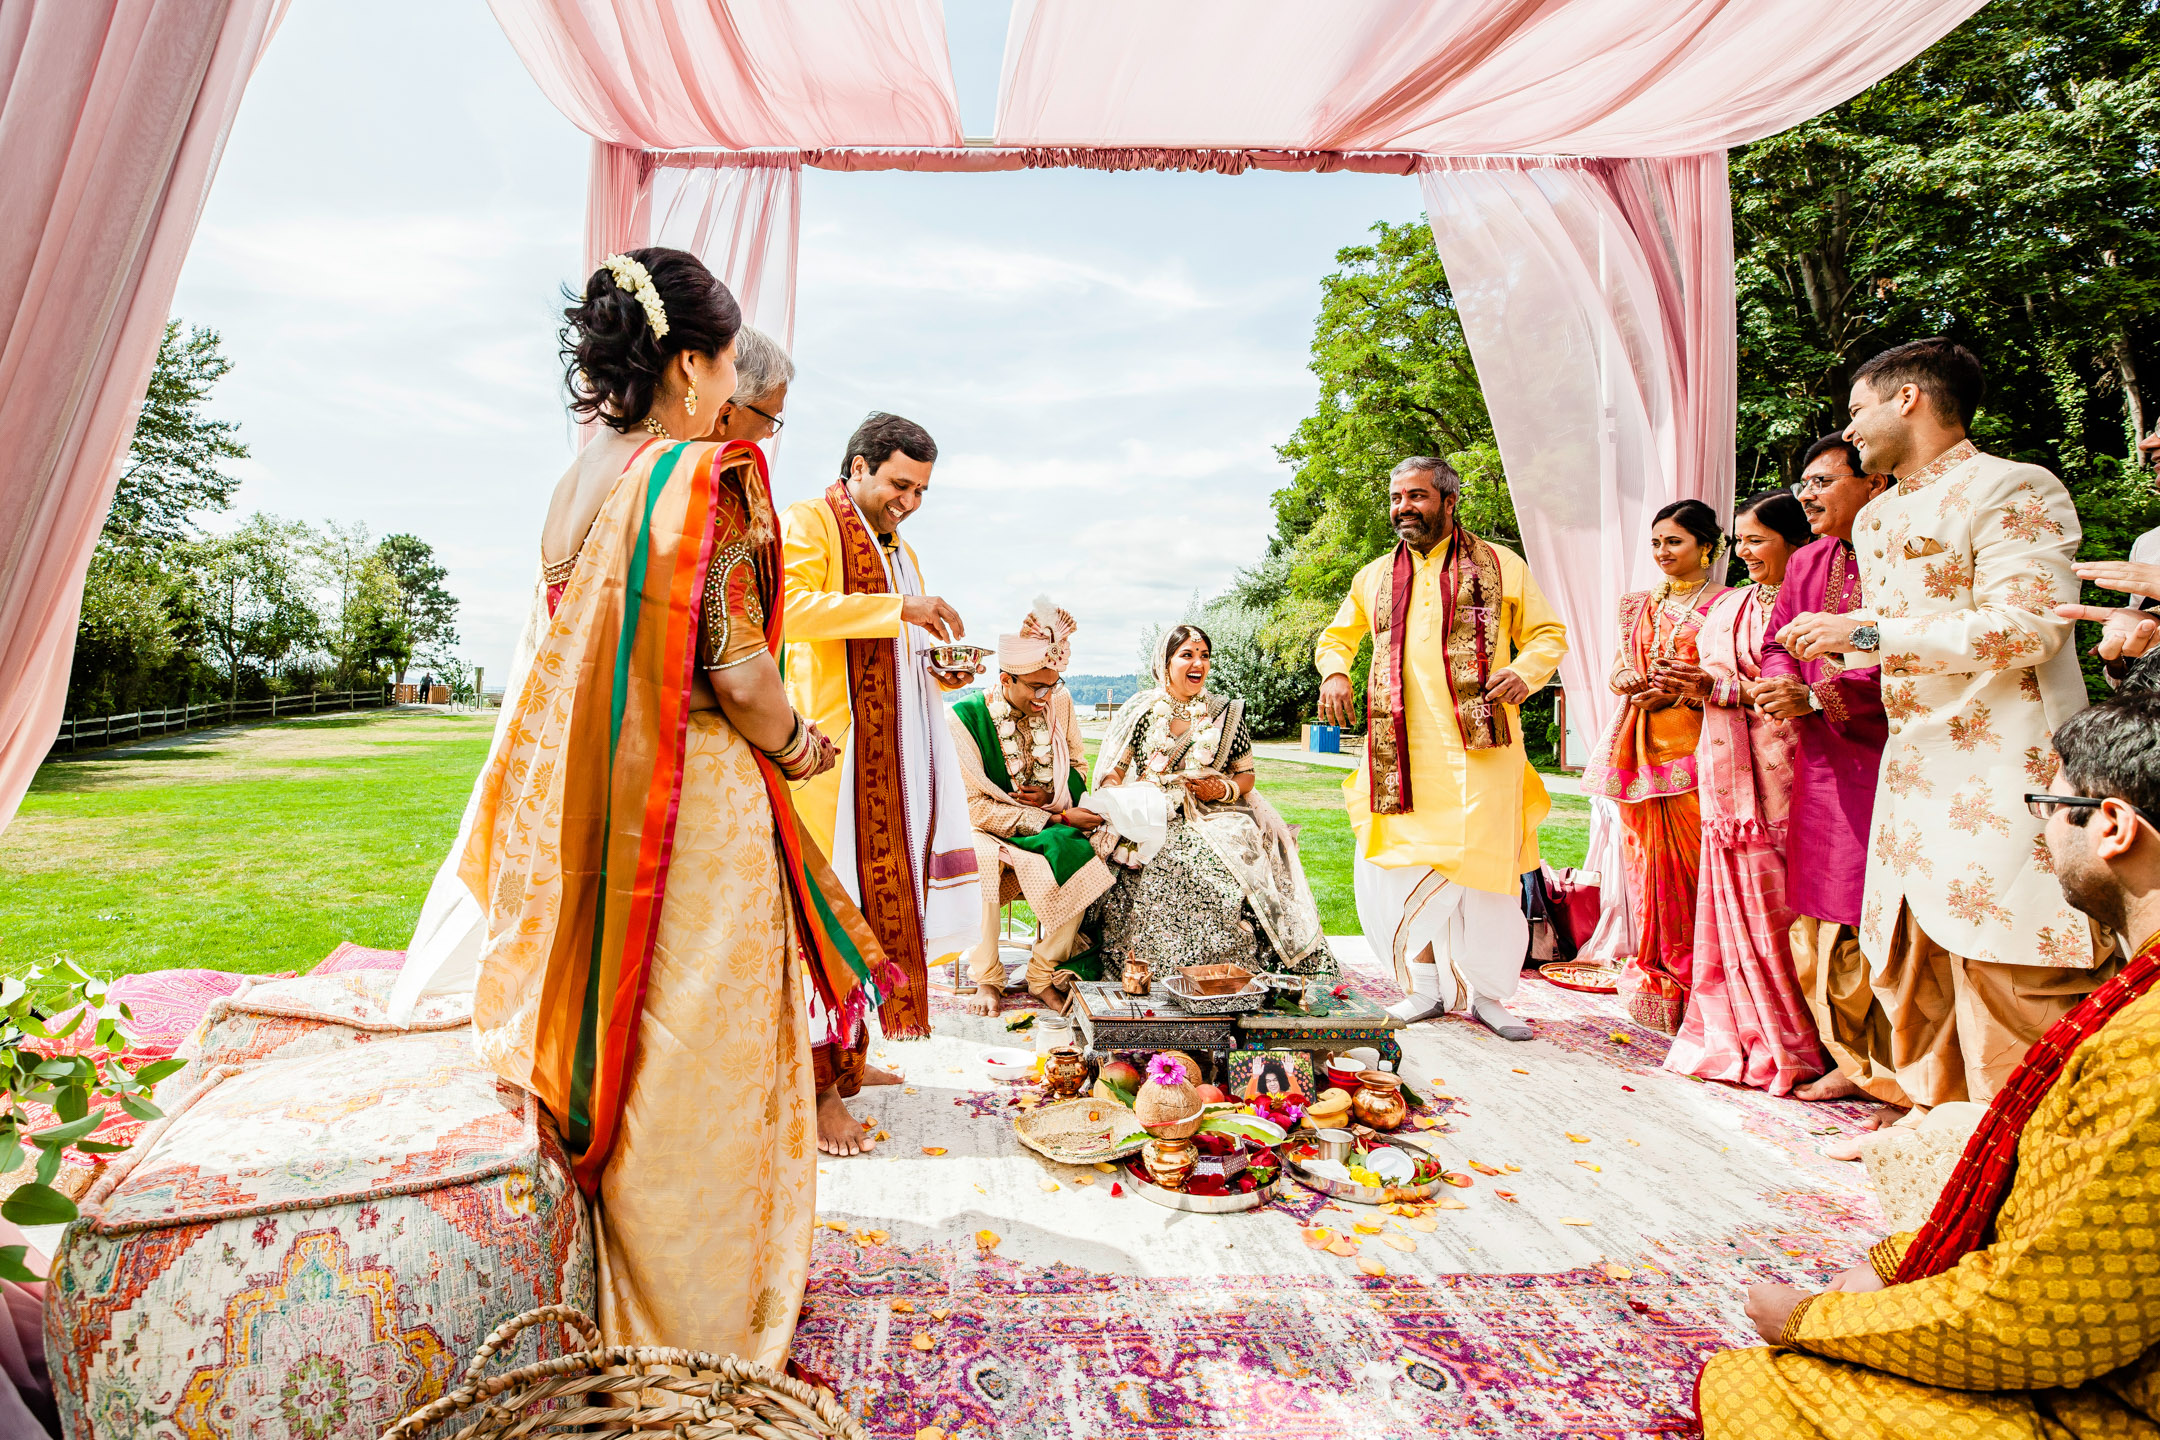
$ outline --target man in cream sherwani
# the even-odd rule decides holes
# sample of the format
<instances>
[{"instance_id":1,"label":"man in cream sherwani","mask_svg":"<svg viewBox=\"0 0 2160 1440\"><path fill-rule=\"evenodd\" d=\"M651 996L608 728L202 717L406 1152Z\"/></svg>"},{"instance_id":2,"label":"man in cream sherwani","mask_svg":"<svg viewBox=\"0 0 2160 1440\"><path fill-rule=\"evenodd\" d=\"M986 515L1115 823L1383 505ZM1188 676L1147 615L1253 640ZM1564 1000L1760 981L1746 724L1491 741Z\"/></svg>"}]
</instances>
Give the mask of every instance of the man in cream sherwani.
<instances>
[{"instance_id":1,"label":"man in cream sherwani","mask_svg":"<svg viewBox=\"0 0 2160 1440\"><path fill-rule=\"evenodd\" d=\"M2068 622L2054 611L2078 594L2071 567L2082 531L2068 491L2047 469L1980 453L1964 433L1985 385L1978 361L1963 347L1939 337L1893 348L1863 364L1853 380L1848 431L1870 473L1894 473L1898 483L1862 509L1852 530L1865 594L1861 610L1796 616L1779 637L1795 656L1841 655L1848 667L1879 663L1888 730L1871 833L1859 942L1892 1025L1891 1059L1903 1090L1923 1109L1952 1100L1988 1101L2040 1035L2114 968L2085 917L2065 901L2022 793L2047 789L2053 773L2052 732L2088 704Z\"/></svg>"}]
</instances>

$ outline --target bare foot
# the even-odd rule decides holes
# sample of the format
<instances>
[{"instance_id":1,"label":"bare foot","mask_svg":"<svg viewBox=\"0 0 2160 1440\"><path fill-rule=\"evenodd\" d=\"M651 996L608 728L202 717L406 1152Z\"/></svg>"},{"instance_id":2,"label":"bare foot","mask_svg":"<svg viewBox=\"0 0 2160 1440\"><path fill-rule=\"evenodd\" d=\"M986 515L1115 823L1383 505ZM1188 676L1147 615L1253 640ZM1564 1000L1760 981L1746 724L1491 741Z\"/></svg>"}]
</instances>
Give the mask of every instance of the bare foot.
<instances>
[{"instance_id":1,"label":"bare foot","mask_svg":"<svg viewBox=\"0 0 2160 1440\"><path fill-rule=\"evenodd\" d=\"M1841 1139L1825 1147L1822 1153L1827 1158L1840 1161L1857 1161L1861 1159L1861 1146L1866 1134L1889 1128L1905 1117L1906 1110L1885 1105L1880 1107L1862 1123L1861 1133Z\"/></svg>"},{"instance_id":2,"label":"bare foot","mask_svg":"<svg viewBox=\"0 0 2160 1440\"><path fill-rule=\"evenodd\" d=\"M1003 991L1001 986L985 983L977 985L976 993L964 1002L967 1012L975 1016L989 1017L998 1015L1002 1009Z\"/></svg>"},{"instance_id":3,"label":"bare foot","mask_svg":"<svg viewBox=\"0 0 2160 1440\"><path fill-rule=\"evenodd\" d=\"M861 1084L867 1086L898 1085L904 1083L904 1074L866 1063Z\"/></svg>"},{"instance_id":4,"label":"bare foot","mask_svg":"<svg viewBox=\"0 0 2160 1440\"><path fill-rule=\"evenodd\" d=\"M1857 1097L1866 1093L1841 1070L1835 1069L1793 1090L1794 1097L1806 1101L1832 1101Z\"/></svg>"},{"instance_id":5,"label":"bare foot","mask_svg":"<svg viewBox=\"0 0 2160 1440\"><path fill-rule=\"evenodd\" d=\"M828 1091L820 1094L817 1101L818 1147L821 1152L837 1156L850 1156L874 1150L876 1142L869 1129L851 1114L836 1091Z\"/></svg>"}]
</instances>

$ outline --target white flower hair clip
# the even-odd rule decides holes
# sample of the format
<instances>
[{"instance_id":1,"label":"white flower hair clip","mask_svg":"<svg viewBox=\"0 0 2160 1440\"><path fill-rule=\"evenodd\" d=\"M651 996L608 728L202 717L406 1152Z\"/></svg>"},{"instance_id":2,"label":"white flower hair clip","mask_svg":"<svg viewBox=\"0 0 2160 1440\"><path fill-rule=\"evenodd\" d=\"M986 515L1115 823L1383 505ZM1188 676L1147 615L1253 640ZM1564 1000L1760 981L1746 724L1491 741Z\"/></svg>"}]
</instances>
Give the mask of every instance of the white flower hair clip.
<instances>
[{"instance_id":1,"label":"white flower hair clip","mask_svg":"<svg viewBox=\"0 0 2160 1440\"><path fill-rule=\"evenodd\" d=\"M646 266L626 254L617 254L606 258L604 265L619 288L629 293L638 301L645 312L652 335L656 340L664 337L670 330L664 306Z\"/></svg>"}]
</instances>

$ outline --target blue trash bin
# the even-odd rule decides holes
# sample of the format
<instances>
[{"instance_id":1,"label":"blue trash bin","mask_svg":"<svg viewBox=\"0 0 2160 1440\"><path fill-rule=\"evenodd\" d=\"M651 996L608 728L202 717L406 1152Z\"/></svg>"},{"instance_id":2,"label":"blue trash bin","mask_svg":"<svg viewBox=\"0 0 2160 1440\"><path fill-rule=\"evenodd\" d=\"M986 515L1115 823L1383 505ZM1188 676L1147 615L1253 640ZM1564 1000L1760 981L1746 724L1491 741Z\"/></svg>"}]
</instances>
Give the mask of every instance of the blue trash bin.
<instances>
[{"instance_id":1,"label":"blue trash bin","mask_svg":"<svg viewBox=\"0 0 2160 1440\"><path fill-rule=\"evenodd\" d=\"M1337 754L1341 753L1341 727L1333 725L1317 724L1310 727L1309 740L1309 750L1314 753Z\"/></svg>"}]
</instances>

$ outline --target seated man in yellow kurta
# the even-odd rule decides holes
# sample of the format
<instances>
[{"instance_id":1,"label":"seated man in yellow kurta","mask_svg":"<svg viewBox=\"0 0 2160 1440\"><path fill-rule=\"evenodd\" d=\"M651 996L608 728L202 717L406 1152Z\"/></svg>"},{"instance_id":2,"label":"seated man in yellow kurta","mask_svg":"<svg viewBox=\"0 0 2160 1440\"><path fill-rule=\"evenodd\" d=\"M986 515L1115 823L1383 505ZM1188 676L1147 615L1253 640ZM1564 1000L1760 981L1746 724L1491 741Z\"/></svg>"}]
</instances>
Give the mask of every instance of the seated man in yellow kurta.
<instances>
[{"instance_id":1,"label":"seated man in yellow kurta","mask_svg":"<svg viewBox=\"0 0 2160 1440\"><path fill-rule=\"evenodd\" d=\"M1566 649L1566 633L1518 555L1471 535L1457 520L1461 477L1441 458L1413 457L1400 462L1389 479L1390 516L1399 544L1359 571L1333 621L1317 642L1323 720L1352 725L1356 708L1349 673L1361 641L1370 633L1375 644L1367 695L1368 739L1364 763L1343 785L1355 835L1354 890L1361 927L1377 957L1391 966L1410 995L1390 1012L1407 1021L1464 1011L1510 1040L1529 1040L1533 1033L1507 1010L1529 942L1518 877L1539 864L1537 830L1550 802L1524 751L1517 707L1551 677Z\"/></svg>"},{"instance_id":2,"label":"seated man in yellow kurta","mask_svg":"<svg viewBox=\"0 0 2160 1440\"><path fill-rule=\"evenodd\" d=\"M2048 1029L1993 1100L1925 1225L1883 1241L1820 1295L1770 1283L1750 1288L1748 1314L1771 1345L1712 1356L1697 1391L1706 1437L1968 1437L1972 1440L2160 1436L2160 992L2160 831L2160 695L2108 701L2066 720L2052 738L2059 765L2047 795L2032 797L2050 864L2069 903L2119 935L2145 937L2134 960Z\"/></svg>"},{"instance_id":3,"label":"seated man in yellow kurta","mask_svg":"<svg viewBox=\"0 0 2160 1440\"><path fill-rule=\"evenodd\" d=\"M924 503L938 447L924 428L902 417L876 412L851 435L838 477L819 498L790 505L783 516L786 683L793 704L839 747L841 765L797 787L794 806L903 980L877 1013L887 1039L923 1038L930 1030L927 965L973 945L978 920L978 867L964 778L944 712L943 691L967 685L982 667L937 668L932 651L963 632L959 614L925 587L914 551L896 532ZM857 1023L853 1043L814 1048L820 1149L849 1156L872 1148L872 1138L842 1103L864 1084L894 1083L900 1077L867 1064L868 1028ZM813 1033L828 1033L813 1002Z\"/></svg>"}]
</instances>

